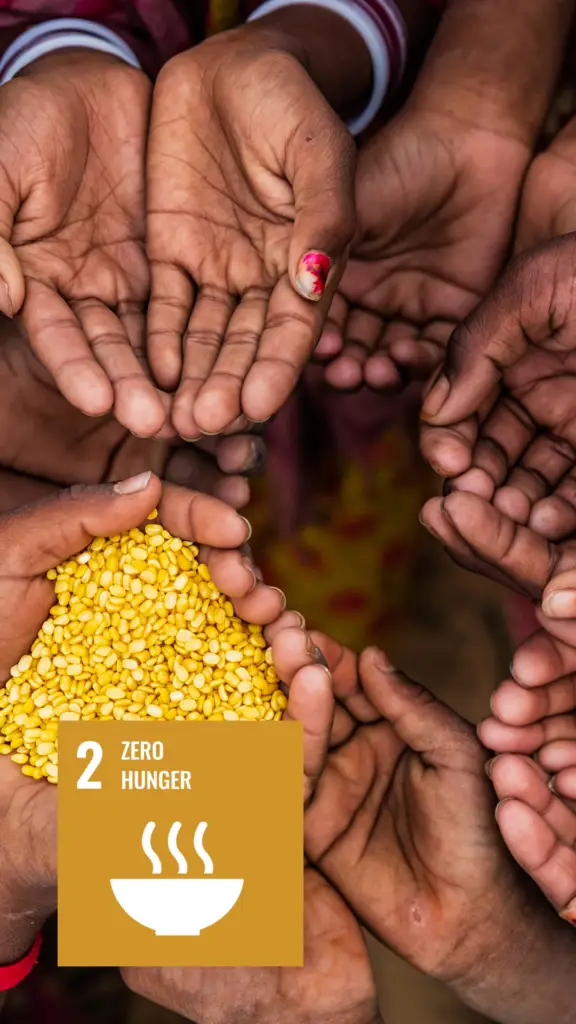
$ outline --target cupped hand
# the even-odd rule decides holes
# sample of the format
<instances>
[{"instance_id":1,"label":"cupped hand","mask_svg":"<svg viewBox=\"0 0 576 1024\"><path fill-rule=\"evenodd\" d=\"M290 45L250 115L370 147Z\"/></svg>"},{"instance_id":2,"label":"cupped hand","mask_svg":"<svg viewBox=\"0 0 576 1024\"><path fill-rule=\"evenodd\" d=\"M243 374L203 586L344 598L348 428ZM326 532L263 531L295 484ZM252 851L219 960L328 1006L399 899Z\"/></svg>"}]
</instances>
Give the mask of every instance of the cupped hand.
<instances>
[{"instance_id":1,"label":"cupped hand","mask_svg":"<svg viewBox=\"0 0 576 1024\"><path fill-rule=\"evenodd\" d=\"M123 426L142 436L153 436L163 428L169 401L156 390L142 364L149 279L144 240L144 196L145 146L152 86L144 74L114 57L89 51L64 51L39 59L0 90L0 199L0 234L14 249L24 276L26 294L16 291L2 308L11 314L20 311L32 349L54 378L65 399L87 415L98 416L112 411Z\"/></svg>"},{"instance_id":2,"label":"cupped hand","mask_svg":"<svg viewBox=\"0 0 576 1024\"><path fill-rule=\"evenodd\" d=\"M422 450L438 473L451 479L450 488L473 492L487 499L509 517L552 540L567 537L576 527L576 490L574 483L576 424L574 413L576 354L572 327L576 312L573 281L576 235L569 235L514 259L493 291L451 338L444 366L423 404Z\"/></svg>"},{"instance_id":3,"label":"cupped hand","mask_svg":"<svg viewBox=\"0 0 576 1024\"><path fill-rule=\"evenodd\" d=\"M357 175L358 237L315 355L332 360L326 369L326 378L334 387L349 388L365 383L374 388L398 389L409 379L425 379L441 361L450 333L487 292L502 263L509 241L523 173L530 156L527 146L513 137L491 132L444 113L428 110L421 99L410 99L398 117L376 135L360 153Z\"/></svg>"},{"instance_id":4,"label":"cupped hand","mask_svg":"<svg viewBox=\"0 0 576 1024\"><path fill-rule=\"evenodd\" d=\"M53 585L46 577L46 572L85 548L96 536L112 536L140 525L157 505L161 522L178 537L196 540L216 584L233 599L237 613L255 622L274 623L282 613L283 601L280 593L258 582L248 557L240 550L248 535L248 523L227 505L211 497L161 483L159 479L146 473L112 485L73 488L9 514L0 515L0 680L5 683L10 677L10 669L31 646L54 601ZM57 869L56 842L56 789L47 782L26 777L8 756L0 756L0 854L2 865L0 884L0 944L5 955L14 947L14 960L24 953L33 940L36 929L55 908ZM328 677L321 669L324 680L324 710L330 721L331 697Z\"/></svg>"},{"instance_id":5,"label":"cupped hand","mask_svg":"<svg viewBox=\"0 0 576 1024\"><path fill-rule=\"evenodd\" d=\"M129 987L139 994L199 1024L240 1024L248 1019L255 1024L305 1024L382 1024L377 1007L374 981L362 932L350 909L322 874L310 865L304 871L304 968L205 968L123 968L122 974ZM302 722L304 761L303 797L305 806L309 805L325 765L334 714L334 699L330 674L318 661L317 656L305 633L294 625L294 613L287 612L267 630L267 639L273 643L274 659L279 671L290 676L290 685L284 719ZM294 664L291 654L295 640L299 665Z\"/></svg>"},{"instance_id":6,"label":"cupped hand","mask_svg":"<svg viewBox=\"0 0 576 1024\"><path fill-rule=\"evenodd\" d=\"M346 129L312 82L297 57L283 50L275 34L251 26L210 40L172 59L163 69L155 87L149 143L147 236L151 270L151 298L148 316L148 355L158 385L169 390L178 386L171 420L184 438L221 432L243 413L251 420L264 421L276 412L291 393L316 342L333 293L342 272L355 225L353 173L355 149Z\"/></svg>"},{"instance_id":7,"label":"cupped hand","mask_svg":"<svg viewBox=\"0 0 576 1024\"><path fill-rule=\"evenodd\" d=\"M392 668L383 653L369 648L358 657L331 639L314 635L331 669L338 702L327 763L317 783L305 817L305 845L308 858L339 891L370 931L419 969L452 983L475 971L484 952L493 945L502 926L502 905L507 905L514 930L525 923L524 894L498 840L489 783L484 772L484 756L471 727L426 691ZM286 631L277 637L274 663L289 687L296 667L313 660L297 630ZM300 680L308 669L299 667Z\"/></svg>"},{"instance_id":8,"label":"cupped hand","mask_svg":"<svg viewBox=\"0 0 576 1024\"><path fill-rule=\"evenodd\" d=\"M519 864L533 879L561 915L572 924L576 922L576 813L549 789L549 776L532 760L519 754L503 754L491 763L490 772L500 803L497 809L497 821L503 837L510 851Z\"/></svg>"},{"instance_id":9,"label":"cupped hand","mask_svg":"<svg viewBox=\"0 0 576 1024\"><path fill-rule=\"evenodd\" d=\"M23 501L34 500L34 487L40 496L52 487L81 483L97 483L125 478L150 468L167 481L217 496L239 509L249 501L250 489L246 475L258 468L266 454L263 439L250 434L204 439L194 446L169 437L158 439L134 437L112 414L98 418L88 417L70 405L13 324L6 320L0 327L0 466L21 475L14 477L16 501L12 500L10 488L1 487L0 510L16 506L24 485L31 491L30 498L24 493ZM27 480L21 474L28 474L43 481Z\"/></svg>"},{"instance_id":10,"label":"cupped hand","mask_svg":"<svg viewBox=\"0 0 576 1024\"><path fill-rule=\"evenodd\" d=\"M530 166L523 189L518 221L515 246L518 252L550 241L555 238L576 231L576 117L573 117L551 142L547 149L536 157Z\"/></svg>"}]
</instances>

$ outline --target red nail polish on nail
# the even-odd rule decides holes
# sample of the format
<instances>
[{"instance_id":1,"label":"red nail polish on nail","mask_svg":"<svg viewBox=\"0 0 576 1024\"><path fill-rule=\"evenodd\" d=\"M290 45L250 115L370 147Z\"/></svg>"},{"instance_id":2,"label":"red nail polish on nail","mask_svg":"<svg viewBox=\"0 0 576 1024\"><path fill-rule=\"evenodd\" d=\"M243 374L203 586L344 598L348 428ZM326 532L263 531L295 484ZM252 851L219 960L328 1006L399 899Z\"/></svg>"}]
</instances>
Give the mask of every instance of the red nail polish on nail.
<instances>
[{"instance_id":1,"label":"red nail polish on nail","mask_svg":"<svg viewBox=\"0 0 576 1024\"><path fill-rule=\"evenodd\" d=\"M310 251L303 256L299 265L296 277L296 284L301 295L308 300L319 301L324 293L331 263L330 258L324 253L317 251Z\"/></svg>"}]
</instances>

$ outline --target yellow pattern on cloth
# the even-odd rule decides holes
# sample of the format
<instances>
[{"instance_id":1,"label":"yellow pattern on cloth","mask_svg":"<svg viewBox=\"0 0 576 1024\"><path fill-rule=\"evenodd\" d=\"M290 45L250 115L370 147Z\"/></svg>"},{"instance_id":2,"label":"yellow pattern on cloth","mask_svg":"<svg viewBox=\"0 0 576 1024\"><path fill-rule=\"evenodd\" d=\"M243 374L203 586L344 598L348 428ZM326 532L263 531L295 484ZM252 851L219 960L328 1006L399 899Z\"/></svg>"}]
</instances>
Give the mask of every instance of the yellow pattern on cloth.
<instances>
[{"instance_id":1,"label":"yellow pattern on cloth","mask_svg":"<svg viewBox=\"0 0 576 1024\"><path fill-rule=\"evenodd\" d=\"M230 29L238 23L240 15L240 7L239 0L210 0L209 7L209 24L208 33L212 34Z\"/></svg>"},{"instance_id":2,"label":"yellow pattern on cloth","mask_svg":"<svg viewBox=\"0 0 576 1024\"><path fill-rule=\"evenodd\" d=\"M305 616L308 626L326 631L357 651L374 642L385 645L393 640L400 624L407 596L411 568L417 553L421 528L418 521L419 509L428 492L428 474L418 459L414 443L401 428L393 426L383 431L381 436L359 460L343 462L336 492L318 492L312 499L312 515L292 537L278 538L269 510L272 504L269 480L258 481L248 513L254 528L253 548L256 559L268 582L280 587L287 595L288 607L296 608Z\"/></svg>"}]
</instances>

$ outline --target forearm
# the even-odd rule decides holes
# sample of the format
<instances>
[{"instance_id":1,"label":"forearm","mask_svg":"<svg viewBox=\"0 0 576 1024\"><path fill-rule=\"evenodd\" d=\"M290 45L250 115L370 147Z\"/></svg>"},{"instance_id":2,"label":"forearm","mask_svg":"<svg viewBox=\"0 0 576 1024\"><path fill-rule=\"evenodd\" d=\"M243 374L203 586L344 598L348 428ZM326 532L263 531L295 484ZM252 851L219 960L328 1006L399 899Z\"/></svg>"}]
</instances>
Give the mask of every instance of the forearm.
<instances>
[{"instance_id":1,"label":"forearm","mask_svg":"<svg viewBox=\"0 0 576 1024\"><path fill-rule=\"evenodd\" d=\"M281 8L245 26L241 31L252 34L267 34L271 45L291 53L302 63L321 92L337 112L344 118L355 112L369 94L372 82L372 63L367 47L359 33L343 18L322 7L295 4ZM329 38L330 46L325 44Z\"/></svg>"},{"instance_id":2,"label":"forearm","mask_svg":"<svg viewBox=\"0 0 576 1024\"><path fill-rule=\"evenodd\" d=\"M471 975L449 985L469 1007L501 1024L542 1024L546 1021L552 1021L556 1024L573 1024L576 1020L576 1003L574 997L574 972L576 964L576 932L558 918L550 906L542 904L542 911L534 913L534 904L527 905L525 919L517 921L515 929L511 929L504 941L496 942L493 949L482 961Z\"/></svg>"},{"instance_id":3,"label":"forearm","mask_svg":"<svg viewBox=\"0 0 576 1024\"><path fill-rule=\"evenodd\" d=\"M413 92L412 100L428 109L439 110L486 128L515 135L532 147L542 124L561 66L564 48L576 9L576 0L450 0Z\"/></svg>"}]
</instances>

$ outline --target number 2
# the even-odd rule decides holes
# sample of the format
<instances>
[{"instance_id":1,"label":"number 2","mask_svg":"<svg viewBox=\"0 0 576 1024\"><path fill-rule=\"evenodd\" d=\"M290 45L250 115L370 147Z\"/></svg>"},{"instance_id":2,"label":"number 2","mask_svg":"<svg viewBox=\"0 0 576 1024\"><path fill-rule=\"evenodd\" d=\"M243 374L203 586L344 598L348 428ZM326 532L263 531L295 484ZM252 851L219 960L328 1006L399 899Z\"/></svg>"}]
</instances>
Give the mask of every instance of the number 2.
<instances>
[{"instance_id":1,"label":"number 2","mask_svg":"<svg viewBox=\"0 0 576 1024\"><path fill-rule=\"evenodd\" d=\"M91 781L91 777L102 760L103 752L100 744L93 741L85 741L78 746L77 755L78 758L86 758L87 754L92 754L91 759L77 782L77 789L101 789L103 784L99 781Z\"/></svg>"}]
</instances>

